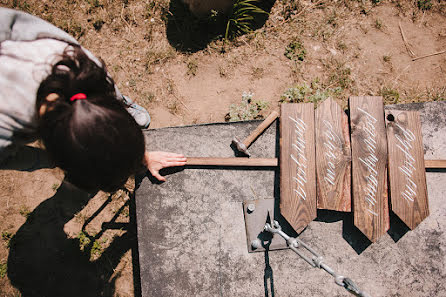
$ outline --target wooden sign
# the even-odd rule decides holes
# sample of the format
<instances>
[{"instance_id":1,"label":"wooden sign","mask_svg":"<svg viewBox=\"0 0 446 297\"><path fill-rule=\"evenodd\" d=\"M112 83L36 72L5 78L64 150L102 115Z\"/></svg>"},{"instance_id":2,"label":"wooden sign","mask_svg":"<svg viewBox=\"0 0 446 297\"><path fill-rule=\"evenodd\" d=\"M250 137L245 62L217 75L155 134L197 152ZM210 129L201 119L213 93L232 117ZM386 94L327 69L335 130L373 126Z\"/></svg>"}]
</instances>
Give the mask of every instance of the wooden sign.
<instances>
[{"instance_id":1,"label":"wooden sign","mask_svg":"<svg viewBox=\"0 0 446 297\"><path fill-rule=\"evenodd\" d=\"M315 128L316 140L316 158L317 194L317 207L320 209L325 209L351 212L351 156L350 137L348 123L348 118L337 103L328 97L316 110Z\"/></svg>"},{"instance_id":2,"label":"wooden sign","mask_svg":"<svg viewBox=\"0 0 446 297\"><path fill-rule=\"evenodd\" d=\"M281 213L294 229L299 233L316 217L316 188L315 165L314 112L314 105L311 103L302 103L298 104L282 104L281 109L280 132L280 205Z\"/></svg>"},{"instance_id":3,"label":"wooden sign","mask_svg":"<svg viewBox=\"0 0 446 297\"><path fill-rule=\"evenodd\" d=\"M426 177L425 170L420 118L418 112L412 111L399 111L393 110L386 112L386 117L388 148L389 178L390 183L391 205L393 211L410 229L414 229L421 221L429 215L429 209L427 197Z\"/></svg>"},{"instance_id":4,"label":"wooden sign","mask_svg":"<svg viewBox=\"0 0 446 297\"><path fill-rule=\"evenodd\" d=\"M387 148L386 135L382 97L350 97L349 101L351 128L352 164L354 211L354 223L373 243L389 229L388 197L387 196L387 172L386 168L387 156Z\"/></svg>"}]
</instances>

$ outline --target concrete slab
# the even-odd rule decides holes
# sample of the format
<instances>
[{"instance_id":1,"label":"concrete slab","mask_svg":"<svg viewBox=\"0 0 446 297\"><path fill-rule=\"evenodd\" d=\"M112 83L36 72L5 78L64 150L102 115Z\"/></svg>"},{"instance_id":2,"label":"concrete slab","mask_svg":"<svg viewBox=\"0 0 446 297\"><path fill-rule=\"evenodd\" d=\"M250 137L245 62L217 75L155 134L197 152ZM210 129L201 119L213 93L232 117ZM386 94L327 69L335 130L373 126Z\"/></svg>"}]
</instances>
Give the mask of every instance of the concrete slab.
<instances>
[{"instance_id":1,"label":"concrete slab","mask_svg":"<svg viewBox=\"0 0 446 297\"><path fill-rule=\"evenodd\" d=\"M265 253L248 253L242 202L249 199L268 198L279 199L278 171L273 169L202 168L196 167L175 172L170 170L167 183L159 184L147 177L140 179L136 195L137 220L141 285L142 296L352 296L334 283L332 277L320 269L312 268L289 249L272 251ZM391 229L373 245L354 227L351 213L341 213L330 211L318 211L318 217L298 237L324 256L326 263L338 272L353 279L360 287L372 296L446 296L446 204L443 199L446 188L446 172L440 170L427 173L428 192L430 201L430 216L411 232L396 216L391 216ZM146 132L148 149L181 152L188 156L234 157L234 152L229 146L233 136L246 137L260 122L244 122L240 123L204 125L150 130ZM393 107L415 109L421 111L425 158L446 159L446 102L414 104ZM277 127L274 123L250 148L253 157L278 157L278 140Z\"/></svg>"}]
</instances>

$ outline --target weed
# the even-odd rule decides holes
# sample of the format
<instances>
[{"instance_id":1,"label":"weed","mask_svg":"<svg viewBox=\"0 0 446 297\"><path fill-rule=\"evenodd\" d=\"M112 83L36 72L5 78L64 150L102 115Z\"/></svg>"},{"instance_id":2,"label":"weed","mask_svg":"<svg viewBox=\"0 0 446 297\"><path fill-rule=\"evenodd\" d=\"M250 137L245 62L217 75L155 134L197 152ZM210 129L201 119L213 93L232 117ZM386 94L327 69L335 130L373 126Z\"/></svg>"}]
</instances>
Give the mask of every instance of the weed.
<instances>
[{"instance_id":1,"label":"weed","mask_svg":"<svg viewBox=\"0 0 446 297\"><path fill-rule=\"evenodd\" d=\"M192 59L187 62L187 70L186 74L189 75L195 76L197 72L198 68L198 64L197 60L193 59Z\"/></svg>"},{"instance_id":2,"label":"weed","mask_svg":"<svg viewBox=\"0 0 446 297\"><path fill-rule=\"evenodd\" d=\"M230 122L250 120L263 118L261 112L269 107L269 102L264 101L260 100L253 100L253 93L243 92L242 97L241 104L239 105L231 104L229 113L226 115L225 120Z\"/></svg>"},{"instance_id":3,"label":"weed","mask_svg":"<svg viewBox=\"0 0 446 297\"><path fill-rule=\"evenodd\" d=\"M26 205L22 205L19 210L19 212L23 217L27 218L29 217L31 213L31 209L27 206Z\"/></svg>"},{"instance_id":4,"label":"weed","mask_svg":"<svg viewBox=\"0 0 446 297\"><path fill-rule=\"evenodd\" d=\"M220 65L219 68L219 74L221 78L222 76L222 78L227 76L228 74L228 70L224 67Z\"/></svg>"},{"instance_id":5,"label":"weed","mask_svg":"<svg viewBox=\"0 0 446 297\"><path fill-rule=\"evenodd\" d=\"M285 53L284 54L288 59L296 61L303 61L306 55L306 50L303 44L299 39L296 39L291 42L288 45L285 49Z\"/></svg>"},{"instance_id":6,"label":"weed","mask_svg":"<svg viewBox=\"0 0 446 297\"><path fill-rule=\"evenodd\" d=\"M89 5L90 3L91 8L96 8L103 7L103 6L99 0L88 0Z\"/></svg>"},{"instance_id":7,"label":"weed","mask_svg":"<svg viewBox=\"0 0 446 297\"><path fill-rule=\"evenodd\" d=\"M264 73L264 69L260 67L252 67L252 71L251 74L253 78L258 79L262 77Z\"/></svg>"},{"instance_id":8,"label":"weed","mask_svg":"<svg viewBox=\"0 0 446 297\"><path fill-rule=\"evenodd\" d=\"M383 57L383 61L387 63L391 61L391 56L387 55L384 55Z\"/></svg>"},{"instance_id":9,"label":"weed","mask_svg":"<svg viewBox=\"0 0 446 297\"><path fill-rule=\"evenodd\" d=\"M328 70L332 71L332 72L329 77L329 84L331 85L335 85L341 87L342 89L346 89L350 88L353 82L350 76L351 74L351 70L350 68L346 66L344 62L341 62L335 59L333 59L325 66L329 68Z\"/></svg>"},{"instance_id":10,"label":"weed","mask_svg":"<svg viewBox=\"0 0 446 297\"><path fill-rule=\"evenodd\" d=\"M337 44L337 49L343 52L345 52L348 48L346 44L342 41L339 41Z\"/></svg>"},{"instance_id":11,"label":"weed","mask_svg":"<svg viewBox=\"0 0 446 297\"><path fill-rule=\"evenodd\" d=\"M332 10L331 14L328 17L326 21L327 21L327 24L331 25L333 27L337 27L338 25L337 21L338 17L338 15L336 11L337 10Z\"/></svg>"},{"instance_id":12,"label":"weed","mask_svg":"<svg viewBox=\"0 0 446 297\"><path fill-rule=\"evenodd\" d=\"M171 48L167 48L169 49L153 49L148 51L146 55L146 69L150 69L148 68L153 64L159 64L164 63L168 60L174 57L175 53L175 51Z\"/></svg>"},{"instance_id":13,"label":"weed","mask_svg":"<svg viewBox=\"0 0 446 297\"><path fill-rule=\"evenodd\" d=\"M176 101L172 101L167 104L167 109L168 109L170 113L175 114L179 111L179 105L177 101L175 100Z\"/></svg>"},{"instance_id":14,"label":"weed","mask_svg":"<svg viewBox=\"0 0 446 297\"><path fill-rule=\"evenodd\" d=\"M377 18L375 21L374 26L376 29L381 30L383 29L383 24L381 20Z\"/></svg>"},{"instance_id":15,"label":"weed","mask_svg":"<svg viewBox=\"0 0 446 297\"><path fill-rule=\"evenodd\" d=\"M4 278L6 276L7 272L7 263L0 263L0 278Z\"/></svg>"},{"instance_id":16,"label":"weed","mask_svg":"<svg viewBox=\"0 0 446 297\"><path fill-rule=\"evenodd\" d=\"M324 100L332 96L338 96L342 92L342 88L325 88L319 84L319 79L314 79L310 85L304 84L289 88L283 93L281 97L279 102L284 103L294 103L311 102L315 104Z\"/></svg>"},{"instance_id":17,"label":"weed","mask_svg":"<svg viewBox=\"0 0 446 297\"><path fill-rule=\"evenodd\" d=\"M380 89L379 94L379 95L383 97L384 104L394 104L398 103L400 96L399 92L398 91L388 87L384 87Z\"/></svg>"},{"instance_id":18,"label":"weed","mask_svg":"<svg viewBox=\"0 0 446 297\"><path fill-rule=\"evenodd\" d=\"M93 243L90 253L90 257L92 258L99 257L102 253L104 249L105 248L101 245L106 242L105 238L104 240L95 240Z\"/></svg>"},{"instance_id":19,"label":"weed","mask_svg":"<svg viewBox=\"0 0 446 297\"><path fill-rule=\"evenodd\" d=\"M29 4L25 1L13 0L12 4L13 6L13 7L26 12L31 13L31 8Z\"/></svg>"},{"instance_id":20,"label":"weed","mask_svg":"<svg viewBox=\"0 0 446 297\"><path fill-rule=\"evenodd\" d=\"M3 240L4 240L7 247L9 248L13 239L14 236L15 235L7 231L3 231L1 235L2 239Z\"/></svg>"},{"instance_id":21,"label":"weed","mask_svg":"<svg viewBox=\"0 0 446 297\"><path fill-rule=\"evenodd\" d=\"M233 5L226 24L226 29L224 38L227 40L231 40L239 36L249 33L253 31L256 24L256 18L269 14L255 4L259 4L260 1L256 0L236 0Z\"/></svg>"},{"instance_id":22,"label":"weed","mask_svg":"<svg viewBox=\"0 0 446 297\"><path fill-rule=\"evenodd\" d=\"M99 19L93 22L93 26L96 31L100 31L102 27L105 23L102 19Z\"/></svg>"},{"instance_id":23,"label":"weed","mask_svg":"<svg viewBox=\"0 0 446 297\"><path fill-rule=\"evenodd\" d=\"M156 97L154 96L156 95L151 92L144 92L143 95L143 101L149 103L150 103L154 102Z\"/></svg>"},{"instance_id":24,"label":"weed","mask_svg":"<svg viewBox=\"0 0 446 297\"><path fill-rule=\"evenodd\" d=\"M432 4L431 0L418 0L417 3L417 7L420 9L425 11L426 10L430 10L432 8Z\"/></svg>"},{"instance_id":25,"label":"weed","mask_svg":"<svg viewBox=\"0 0 446 297\"><path fill-rule=\"evenodd\" d=\"M87 246L91 243L91 241L88 234L82 231L78 234L77 238L79 241L79 246L81 251L84 251Z\"/></svg>"},{"instance_id":26,"label":"weed","mask_svg":"<svg viewBox=\"0 0 446 297\"><path fill-rule=\"evenodd\" d=\"M55 182L52 186L52 190L55 191L60 187L60 184L56 183Z\"/></svg>"}]
</instances>

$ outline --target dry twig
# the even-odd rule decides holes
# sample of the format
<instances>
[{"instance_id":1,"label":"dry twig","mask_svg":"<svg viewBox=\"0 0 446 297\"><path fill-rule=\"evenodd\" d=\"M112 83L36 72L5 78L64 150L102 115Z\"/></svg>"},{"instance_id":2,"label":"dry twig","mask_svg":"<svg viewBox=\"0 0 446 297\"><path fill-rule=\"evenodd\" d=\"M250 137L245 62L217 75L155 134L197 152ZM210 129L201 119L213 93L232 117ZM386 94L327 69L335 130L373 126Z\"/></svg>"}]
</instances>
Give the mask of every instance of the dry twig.
<instances>
[{"instance_id":1,"label":"dry twig","mask_svg":"<svg viewBox=\"0 0 446 297\"><path fill-rule=\"evenodd\" d=\"M403 41L407 50L409 54L412 58L415 57L415 54L410 47L410 45L408 43L403 30L400 22L399 25L399 26Z\"/></svg>"},{"instance_id":2,"label":"dry twig","mask_svg":"<svg viewBox=\"0 0 446 297\"><path fill-rule=\"evenodd\" d=\"M441 51L437 52L422 56L418 57L415 57L411 60L414 61L425 58L433 56L442 54L446 53L446 50Z\"/></svg>"}]
</instances>

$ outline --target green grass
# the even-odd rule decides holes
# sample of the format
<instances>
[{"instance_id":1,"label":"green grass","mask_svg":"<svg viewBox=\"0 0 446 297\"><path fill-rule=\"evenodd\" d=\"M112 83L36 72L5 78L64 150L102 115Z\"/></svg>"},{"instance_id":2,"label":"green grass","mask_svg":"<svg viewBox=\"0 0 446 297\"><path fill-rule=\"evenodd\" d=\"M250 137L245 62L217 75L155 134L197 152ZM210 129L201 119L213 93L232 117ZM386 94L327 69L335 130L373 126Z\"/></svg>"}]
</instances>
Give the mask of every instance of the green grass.
<instances>
[{"instance_id":1,"label":"green grass","mask_svg":"<svg viewBox=\"0 0 446 297\"><path fill-rule=\"evenodd\" d=\"M19 212L23 217L28 218L30 215L32 211L31 210L28 206L24 205L22 205L19 210Z\"/></svg>"},{"instance_id":2,"label":"green grass","mask_svg":"<svg viewBox=\"0 0 446 297\"><path fill-rule=\"evenodd\" d=\"M7 274L7 263L0 263L0 278L4 278Z\"/></svg>"},{"instance_id":3,"label":"green grass","mask_svg":"<svg viewBox=\"0 0 446 297\"><path fill-rule=\"evenodd\" d=\"M383 97L384 104L396 104L399 102L400 96L399 92L396 90L389 87L384 87L379 91L379 95Z\"/></svg>"},{"instance_id":4,"label":"green grass","mask_svg":"<svg viewBox=\"0 0 446 297\"><path fill-rule=\"evenodd\" d=\"M88 247L90 245L91 241L87 233L86 233L82 231L78 234L77 238L79 241L79 246L81 251L84 251L86 247Z\"/></svg>"},{"instance_id":5,"label":"green grass","mask_svg":"<svg viewBox=\"0 0 446 297\"><path fill-rule=\"evenodd\" d=\"M280 103L297 103L310 102L316 104L330 97L336 97L342 92L342 88L326 88L321 85L318 79L314 79L309 86L305 83L289 88L282 94L280 99Z\"/></svg>"},{"instance_id":6,"label":"green grass","mask_svg":"<svg viewBox=\"0 0 446 297\"><path fill-rule=\"evenodd\" d=\"M226 23L225 39L233 39L239 36L249 33L253 31L256 25L257 18L264 16L269 14L258 6L261 2L257 0L236 0L234 3Z\"/></svg>"},{"instance_id":7,"label":"green grass","mask_svg":"<svg viewBox=\"0 0 446 297\"><path fill-rule=\"evenodd\" d=\"M306 56L307 52L302 42L298 39L293 39L295 40L291 41L285 49L284 55L289 59L295 61L304 61L304 60Z\"/></svg>"},{"instance_id":8,"label":"green grass","mask_svg":"<svg viewBox=\"0 0 446 297\"><path fill-rule=\"evenodd\" d=\"M2 239L3 240L4 240L7 247L9 248L13 239L14 236L15 235L7 231L3 231L1 235Z\"/></svg>"}]
</instances>

